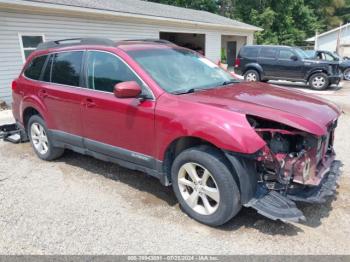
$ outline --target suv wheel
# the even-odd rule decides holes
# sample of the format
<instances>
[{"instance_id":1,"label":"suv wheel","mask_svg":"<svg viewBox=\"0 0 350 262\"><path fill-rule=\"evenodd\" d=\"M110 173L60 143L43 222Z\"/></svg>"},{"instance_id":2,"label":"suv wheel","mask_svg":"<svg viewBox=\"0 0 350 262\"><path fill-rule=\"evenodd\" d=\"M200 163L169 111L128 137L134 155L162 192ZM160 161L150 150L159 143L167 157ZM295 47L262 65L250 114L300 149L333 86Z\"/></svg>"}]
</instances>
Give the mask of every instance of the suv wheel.
<instances>
[{"instance_id":1,"label":"suv wheel","mask_svg":"<svg viewBox=\"0 0 350 262\"><path fill-rule=\"evenodd\" d=\"M244 75L244 79L247 81L252 82L256 82L260 81L260 77L259 73L255 70L248 70Z\"/></svg>"},{"instance_id":2,"label":"suv wheel","mask_svg":"<svg viewBox=\"0 0 350 262\"><path fill-rule=\"evenodd\" d=\"M324 73L318 73L314 74L310 77L309 82L311 87L316 90L322 90L326 89L329 85L329 81L328 76Z\"/></svg>"},{"instance_id":3,"label":"suv wheel","mask_svg":"<svg viewBox=\"0 0 350 262\"><path fill-rule=\"evenodd\" d=\"M195 147L184 151L177 156L172 167L172 181L173 189L182 208L189 216L202 223L213 226L221 225L229 220L240 211L241 207L240 198L240 193L237 185L230 171L224 162L224 158L214 149L207 147Z\"/></svg>"},{"instance_id":4,"label":"suv wheel","mask_svg":"<svg viewBox=\"0 0 350 262\"><path fill-rule=\"evenodd\" d=\"M28 133L31 144L34 150L38 157L44 160L53 160L59 157L64 153L64 149L62 148L53 147L46 125L43 119L39 115L34 115L29 119L28 126Z\"/></svg>"},{"instance_id":5,"label":"suv wheel","mask_svg":"<svg viewBox=\"0 0 350 262\"><path fill-rule=\"evenodd\" d=\"M345 70L344 71L344 80L350 81L350 68L349 68Z\"/></svg>"}]
</instances>

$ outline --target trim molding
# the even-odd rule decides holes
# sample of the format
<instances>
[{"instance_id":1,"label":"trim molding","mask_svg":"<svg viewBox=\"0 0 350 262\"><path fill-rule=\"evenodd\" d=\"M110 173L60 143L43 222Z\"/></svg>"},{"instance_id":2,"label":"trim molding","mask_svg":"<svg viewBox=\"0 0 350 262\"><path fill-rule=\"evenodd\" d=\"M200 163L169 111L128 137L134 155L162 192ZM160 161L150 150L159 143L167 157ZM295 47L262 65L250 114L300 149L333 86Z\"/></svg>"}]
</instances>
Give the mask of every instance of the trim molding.
<instances>
[{"instance_id":1,"label":"trim molding","mask_svg":"<svg viewBox=\"0 0 350 262\"><path fill-rule=\"evenodd\" d=\"M49 130L49 137L53 142L54 146L68 149L84 155L88 155L103 161L115 163L126 168L143 172L159 179L163 185L168 186L171 184L167 176L163 171L163 162L152 157L136 152L115 146L110 145L97 141L85 138L65 132L57 130Z\"/></svg>"}]
</instances>

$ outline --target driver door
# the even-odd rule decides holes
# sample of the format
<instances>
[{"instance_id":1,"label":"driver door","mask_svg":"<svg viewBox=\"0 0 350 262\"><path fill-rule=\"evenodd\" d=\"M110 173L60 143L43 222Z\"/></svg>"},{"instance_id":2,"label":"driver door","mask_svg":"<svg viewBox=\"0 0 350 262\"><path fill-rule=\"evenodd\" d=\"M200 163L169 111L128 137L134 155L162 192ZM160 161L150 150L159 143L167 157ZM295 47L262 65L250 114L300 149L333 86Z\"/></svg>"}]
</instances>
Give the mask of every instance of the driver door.
<instances>
[{"instance_id":1,"label":"driver door","mask_svg":"<svg viewBox=\"0 0 350 262\"><path fill-rule=\"evenodd\" d=\"M116 55L111 53L99 51L88 51L86 62L86 81L89 88L83 102L83 108L82 113L84 141L86 148L109 157L119 158L127 161L147 166L152 168L153 160L150 156L154 155L154 116L155 102L149 90L138 76L133 72L129 66ZM143 101L136 98L116 98L113 92L115 84L126 81L137 81L143 88L144 95L150 98Z\"/></svg>"},{"instance_id":2,"label":"driver door","mask_svg":"<svg viewBox=\"0 0 350 262\"><path fill-rule=\"evenodd\" d=\"M288 79L292 79L301 80L304 78L303 71L304 65L303 67L303 62L292 50L288 49L280 49L278 55L278 65L280 69L280 73L281 77ZM297 58L297 60L296 60L292 58Z\"/></svg>"}]
</instances>

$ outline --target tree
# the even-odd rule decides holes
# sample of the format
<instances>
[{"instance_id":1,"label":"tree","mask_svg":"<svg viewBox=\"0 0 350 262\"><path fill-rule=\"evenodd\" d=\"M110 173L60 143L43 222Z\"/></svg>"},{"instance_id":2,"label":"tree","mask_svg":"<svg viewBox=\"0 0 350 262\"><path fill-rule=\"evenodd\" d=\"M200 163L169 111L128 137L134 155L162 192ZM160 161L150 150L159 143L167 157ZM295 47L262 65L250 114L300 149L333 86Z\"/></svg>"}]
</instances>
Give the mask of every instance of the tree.
<instances>
[{"instance_id":1,"label":"tree","mask_svg":"<svg viewBox=\"0 0 350 262\"><path fill-rule=\"evenodd\" d=\"M347 18L349 14L350 5L350 1L346 0L305 0L305 2L310 8L314 9L316 15L321 24L321 28L323 31L331 29L338 26L344 22ZM348 8L347 12L346 14L346 8Z\"/></svg>"},{"instance_id":2,"label":"tree","mask_svg":"<svg viewBox=\"0 0 350 262\"><path fill-rule=\"evenodd\" d=\"M304 0L296 0L292 1L286 0L247 0L243 1L237 1L235 8L235 17L243 21L263 28L263 31L256 34L258 44L274 44L297 45L303 45L306 38L314 33L320 26L314 13L304 2Z\"/></svg>"},{"instance_id":3,"label":"tree","mask_svg":"<svg viewBox=\"0 0 350 262\"><path fill-rule=\"evenodd\" d=\"M263 28L264 31L256 33L257 43L262 44L304 45L306 38L314 35L316 30L323 31L339 26L339 24L350 20L350 0L254 0L148 0L155 2L167 4L212 12L234 19Z\"/></svg>"},{"instance_id":4,"label":"tree","mask_svg":"<svg viewBox=\"0 0 350 262\"><path fill-rule=\"evenodd\" d=\"M214 13L218 13L218 8L217 1L213 0L152 0L150 1L154 2L171 5L188 8L199 10L202 10Z\"/></svg>"}]
</instances>

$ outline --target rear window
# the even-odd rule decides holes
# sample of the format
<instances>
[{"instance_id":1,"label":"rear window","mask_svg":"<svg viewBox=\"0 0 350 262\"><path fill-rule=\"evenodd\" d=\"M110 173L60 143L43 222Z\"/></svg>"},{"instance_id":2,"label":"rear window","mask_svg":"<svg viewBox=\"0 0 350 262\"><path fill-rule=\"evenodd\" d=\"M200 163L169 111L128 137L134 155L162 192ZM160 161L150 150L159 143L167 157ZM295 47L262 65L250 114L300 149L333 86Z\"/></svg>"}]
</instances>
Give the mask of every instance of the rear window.
<instances>
[{"instance_id":1,"label":"rear window","mask_svg":"<svg viewBox=\"0 0 350 262\"><path fill-rule=\"evenodd\" d=\"M45 56L40 56L35 58L30 62L28 66L24 72L24 75L29 78L35 80L39 80L41 75L41 73L47 57L47 55L43 55Z\"/></svg>"},{"instance_id":2,"label":"rear window","mask_svg":"<svg viewBox=\"0 0 350 262\"><path fill-rule=\"evenodd\" d=\"M79 86L82 61L83 53L82 51L76 51L72 52L67 52L57 53L53 55L52 54L53 60L51 72L51 82L61 84L73 86Z\"/></svg>"},{"instance_id":3,"label":"rear window","mask_svg":"<svg viewBox=\"0 0 350 262\"><path fill-rule=\"evenodd\" d=\"M259 50L261 48L257 47L251 46L247 46L243 48L241 52L241 56L243 57L252 58L256 58L258 56Z\"/></svg>"},{"instance_id":4,"label":"rear window","mask_svg":"<svg viewBox=\"0 0 350 262\"><path fill-rule=\"evenodd\" d=\"M276 48L272 47L264 47L261 49L260 56L262 58L267 58L271 59L276 58L276 55L278 50Z\"/></svg>"}]
</instances>

